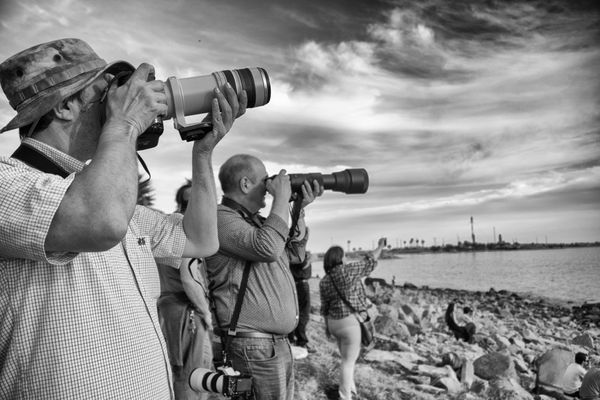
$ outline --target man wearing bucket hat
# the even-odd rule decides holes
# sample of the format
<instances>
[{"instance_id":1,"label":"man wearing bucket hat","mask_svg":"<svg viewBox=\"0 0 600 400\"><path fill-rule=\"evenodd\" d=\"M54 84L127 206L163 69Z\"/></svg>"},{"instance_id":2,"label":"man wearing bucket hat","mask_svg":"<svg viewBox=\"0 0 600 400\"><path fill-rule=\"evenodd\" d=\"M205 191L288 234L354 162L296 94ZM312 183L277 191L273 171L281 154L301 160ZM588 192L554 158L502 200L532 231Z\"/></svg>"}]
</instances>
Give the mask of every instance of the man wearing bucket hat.
<instances>
[{"instance_id":1,"label":"man wearing bucket hat","mask_svg":"<svg viewBox=\"0 0 600 400\"><path fill-rule=\"evenodd\" d=\"M154 72L152 65L143 64L137 69L123 61L107 64L83 41L76 39L60 39L24 50L0 64L0 85L17 114L0 132L20 129L22 143L12 156L0 158L0 353L0 398L58 398L168 399L173 397L168 357L156 310L156 300L161 292L155 259L177 267L180 256L201 258L213 254L218 248L216 225L216 193L211 162L212 150L231 127L235 118L245 112L247 99L243 91L238 97L230 87L215 92L211 115L214 131L195 143L192 150L192 192L185 215L168 215L137 205L137 180L136 139L157 117L168 112L162 81L147 81ZM134 72L124 85L110 85L111 77L121 71Z\"/></svg>"}]
</instances>

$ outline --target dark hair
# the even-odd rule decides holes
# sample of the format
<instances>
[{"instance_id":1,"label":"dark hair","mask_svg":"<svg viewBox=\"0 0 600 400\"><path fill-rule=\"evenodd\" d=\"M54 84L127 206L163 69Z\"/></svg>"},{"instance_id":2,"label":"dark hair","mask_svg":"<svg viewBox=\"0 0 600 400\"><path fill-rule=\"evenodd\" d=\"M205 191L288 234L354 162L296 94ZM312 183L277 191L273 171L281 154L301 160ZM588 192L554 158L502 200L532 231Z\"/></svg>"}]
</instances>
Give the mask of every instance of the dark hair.
<instances>
[{"instance_id":1,"label":"dark hair","mask_svg":"<svg viewBox=\"0 0 600 400\"><path fill-rule=\"evenodd\" d=\"M473 311L470 307L466 306L463 309L463 313L466 314L471 314Z\"/></svg>"},{"instance_id":2,"label":"dark hair","mask_svg":"<svg viewBox=\"0 0 600 400\"><path fill-rule=\"evenodd\" d=\"M192 182L190 179L186 179L186 183L179 188L176 193L175 200L177 204L177 208L176 212L183 213L184 213L187 207L187 200L184 199L184 191L192 187Z\"/></svg>"},{"instance_id":3,"label":"dark hair","mask_svg":"<svg viewBox=\"0 0 600 400\"><path fill-rule=\"evenodd\" d=\"M575 362L579 364L583 364L587 359L587 354L586 354L582 352L578 352L575 356Z\"/></svg>"},{"instance_id":4,"label":"dark hair","mask_svg":"<svg viewBox=\"0 0 600 400\"><path fill-rule=\"evenodd\" d=\"M326 252L323 259L323 265L325 273L329 274L332 269L337 266L343 263L342 259L344 255L344 250L339 246L331 246Z\"/></svg>"},{"instance_id":5,"label":"dark hair","mask_svg":"<svg viewBox=\"0 0 600 400\"><path fill-rule=\"evenodd\" d=\"M253 156L245 154L239 154L231 157L220 167L218 178L220 182L221 188L224 193L228 193L235 189L243 175L249 176L253 170L253 163L261 161Z\"/></svg>"}]
</instances>

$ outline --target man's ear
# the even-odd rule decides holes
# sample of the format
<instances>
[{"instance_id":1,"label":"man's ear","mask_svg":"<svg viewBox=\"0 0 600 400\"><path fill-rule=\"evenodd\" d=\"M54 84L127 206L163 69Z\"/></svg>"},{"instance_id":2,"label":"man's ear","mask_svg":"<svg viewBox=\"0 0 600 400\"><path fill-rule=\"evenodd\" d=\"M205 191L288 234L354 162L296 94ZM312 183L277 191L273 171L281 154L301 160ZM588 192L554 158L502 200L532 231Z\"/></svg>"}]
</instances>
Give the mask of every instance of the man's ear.
<instances>
[{"instance_id":1,"label":"man's ear","mask_svg":"<svg viewBox=\"0 0 600 400\"><path fill-rule=\"evenodd\" d=\"M250 190L250 180L245 176L241 178L239 182L239 187L243 194L244 193L245 194L249 192Z\"/></svg>"},{"instance_id":2,"label":"man's ear","mask_svg":"<svg viewBox=\"0 0 600 400\"><path fill-rule=\"evenodd\" d=\"M78 109L78 104L74 104L78 102L75 98L71 97L62 101L53 108L54 117L62 120L69 121L75 119L75 114Z\"/></svg>"}]
</instances>

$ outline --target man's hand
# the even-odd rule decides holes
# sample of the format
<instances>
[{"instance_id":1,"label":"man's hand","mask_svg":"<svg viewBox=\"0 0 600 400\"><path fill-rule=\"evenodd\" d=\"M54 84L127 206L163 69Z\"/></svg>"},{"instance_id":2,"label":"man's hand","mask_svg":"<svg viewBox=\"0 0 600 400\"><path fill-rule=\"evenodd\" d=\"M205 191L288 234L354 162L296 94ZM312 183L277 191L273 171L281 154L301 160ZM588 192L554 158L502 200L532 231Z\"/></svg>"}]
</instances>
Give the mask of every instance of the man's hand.
<instances>
[{"instance_id":1,"label":"man's hand","mask_svg":"<svg viewBox=\"0 0 600 400\"><path fill-rule=\"evenodd\" d=\"M286 170L282 169L273 179L268 179L266 182L266 188L267 192L273 196L277 200L285 201L286 205L291 197L291 188L290 179L288 175L286 175Z\"/></svg>"},{"instance_id":2,"label":"man's hand","mask_svg":"<svg viewBox=\"0 0 600 400\"><path fill-rule=\"evenodd\" d=\"M317 180L313 180L313 188L308 181L304 181L302 187L302 196L301 208L305 207L311 203L318 197L322 195L324 191L324 187L320 185Z\"/></svg>"},{"instance_id":3,"label":"man's hand","mask_svg":"<svg viewBox=\"0 0 600 400\"><path fill-rule=\"evenodd\" d=\"M117 85L115 81L108 90L106 113L107 122L114 123L126 128L128 132L134 133L136 138L147 129L158 115L167 115L167 101L164 88L164 82L157 80L147 81L149 75L154 73L154 67L143 62L122 87Z\"/></svg>"},{"instance_id":4,"label":"man's hand","mask_svg":"<svg viewBox=\"0 0 600 400\"><path fill-rule=\"evenodd\" d=\"M206 116L205 120L211 119L213 130L201 139L196 141L194 145L194 151L207 153L212 151L216 145L225 135L231 128L235 119L245 114L247 106L247 94L245 90L241 91L238 96L228 82L224 87L225 94L217 88L214 89L215 96L212 101L212 111Z\"/></svg>"}]
</instances>

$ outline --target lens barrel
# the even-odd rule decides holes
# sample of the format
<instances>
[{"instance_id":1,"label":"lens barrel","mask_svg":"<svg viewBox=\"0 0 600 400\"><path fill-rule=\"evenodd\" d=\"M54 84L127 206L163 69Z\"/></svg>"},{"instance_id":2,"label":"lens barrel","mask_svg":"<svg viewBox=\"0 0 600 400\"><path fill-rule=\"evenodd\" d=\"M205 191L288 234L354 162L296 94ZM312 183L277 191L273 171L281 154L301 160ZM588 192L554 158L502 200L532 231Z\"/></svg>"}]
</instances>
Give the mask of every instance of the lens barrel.
<instances>
[{"instance_id":1,"label":"lens barrel","mask_svg":"<svg viewBox=\"0 0 600 400\"><path fill-rule=\"evenodd\" d=\"M212 108L213 91L217 87L223 92L225 84L229 83L237 94L246 89L248 100L247 108L251 108L265 105L270 101L271 93L270 79L266 71L259 67L218 71L208 75L185 78L169 77L164 88L167 94L168 118L182 119L186 116L201 114L210 112Z\"/></svg>"},{"instance_id":2,"label":"lens barrel","mask_svg":"<svg viewBox=\"0 0 600 400\"><path fill-rule=\"evenodd\" d=\"M350 194L363 194L367 192L369 184L369 179L367 171L362 169L348 169L330 174L313 173L301 174L289 174L292 190L294 192L300 192L304 181L311 182L316 179L325 189Z\"/></svg>"}]
</instances>

